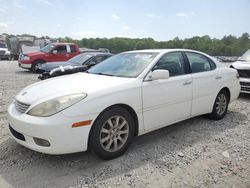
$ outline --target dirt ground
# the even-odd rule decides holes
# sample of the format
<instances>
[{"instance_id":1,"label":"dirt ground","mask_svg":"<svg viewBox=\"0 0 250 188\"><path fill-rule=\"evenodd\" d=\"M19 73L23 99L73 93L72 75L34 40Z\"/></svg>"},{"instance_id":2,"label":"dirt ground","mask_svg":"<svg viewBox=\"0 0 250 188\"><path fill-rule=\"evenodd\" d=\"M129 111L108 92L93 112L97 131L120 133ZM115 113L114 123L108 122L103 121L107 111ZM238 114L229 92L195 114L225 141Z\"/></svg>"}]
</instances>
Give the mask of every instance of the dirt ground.
<instances>
[{"instance_id":1,"label":"dirt ground","mask_svg":"<svg viewBox=\"0 0 250 188\"><path fill-rule=\"evenodd\" d=\"M18 67L16 61L0 61L0 188L11 187L27 188L32 187L48 188L55 187L68 187L72 188L87 187L179 187L187 188L192 187L218 187L225 188L229 187L242 188L250 188L250 95L240 95L239 99L231 104L227 115L222 121L214 121L201 117L191 119L136 138L127 153L121 157L110 161L104 161L97 158L86 152L67 155L53 156L38 153L25 148L15 142L10 136L8 132L7 107L14 97L21 89L30 84L38 81L38 75L29 72Z\"/></svg>"}]
</instances>

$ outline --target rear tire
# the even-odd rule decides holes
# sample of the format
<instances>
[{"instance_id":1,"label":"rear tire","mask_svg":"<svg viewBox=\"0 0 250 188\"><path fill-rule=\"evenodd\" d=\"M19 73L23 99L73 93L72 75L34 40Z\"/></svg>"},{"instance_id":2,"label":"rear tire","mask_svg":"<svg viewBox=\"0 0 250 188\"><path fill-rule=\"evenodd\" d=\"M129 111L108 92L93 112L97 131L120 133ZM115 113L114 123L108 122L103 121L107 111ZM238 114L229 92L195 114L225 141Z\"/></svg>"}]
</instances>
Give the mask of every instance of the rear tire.
<instances>
[{"instance_id":1,"label":"rear tire","mask_svg":"<svg viewBox=\"0 0 250 188\"><path fill-rule=\"evenodd\" d=\"M90 150L99 157L106 160L115 158L120 156L125 153L132 141L134 136L135 127L135 123L133 118L131 114L125 109L120 107L114 107L107 110L100 114L93 126L90 134L89 147Z\"/></svg>"},{"instance_id":2,"label":"rear tire","mask_svg":"<svg viewBox=\"0 0 250 188\"><path fill-rule=\"evenodd\" d=\"M37 73L37 70L40 65L44 63L46 63L42 60L38 60L34 62L33 62L31 67L31 71L35 73Z\"/></svg>"},{"instance_id":3,"label":"rear tire","mask_svg":"<svg viewBox=\"0 0 250 188\"><path fill-rule=\"evenodd\" d=\"M213 111L208 116L210 119L219 120L223 119L227 112L229 101L229 93L225 90L221 90L217 96L214 103L213 107Z\"/></svg>"}]
</instances>

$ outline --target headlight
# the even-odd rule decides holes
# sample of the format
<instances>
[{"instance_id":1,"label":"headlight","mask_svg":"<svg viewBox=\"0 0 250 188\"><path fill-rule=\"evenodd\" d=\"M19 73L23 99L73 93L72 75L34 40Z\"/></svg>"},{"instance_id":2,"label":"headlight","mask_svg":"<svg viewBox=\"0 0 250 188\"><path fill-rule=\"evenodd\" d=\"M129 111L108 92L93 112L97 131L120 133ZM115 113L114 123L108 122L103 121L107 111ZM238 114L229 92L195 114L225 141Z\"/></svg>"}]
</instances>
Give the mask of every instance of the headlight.
<instances>
[{"instance_id":1,"label":"headlight","mask_svg":"<svg viewBox=\"0 0 250 188\"><path fill-rule=\"evenodd\" d=\"M30 60L30 57L29 56L25 56L24 55L23 60Z\"/></svg>"},{"instance_id":2,"label":"headlight","mask_svg":"<svg viewBox=\"0 0 250 188\"><path fill-rule=\"evenodd\" d=\"M10 55L10 51L5 51L5 55Z\"/></svg>"},{"instance_id":3,"label":"headlight","mask_svg":"<svg viewBox=\"0 0 250 188\"><path fill-rule=\"evenodd\" d=\"M60 97L44 102L37 105L30 110L27 114L34 116L45 117L47 117L55 114L69 107L85 98L87 95L83 93L79 93L81 94L74 94Z\"/></svg>"}]
</instances>

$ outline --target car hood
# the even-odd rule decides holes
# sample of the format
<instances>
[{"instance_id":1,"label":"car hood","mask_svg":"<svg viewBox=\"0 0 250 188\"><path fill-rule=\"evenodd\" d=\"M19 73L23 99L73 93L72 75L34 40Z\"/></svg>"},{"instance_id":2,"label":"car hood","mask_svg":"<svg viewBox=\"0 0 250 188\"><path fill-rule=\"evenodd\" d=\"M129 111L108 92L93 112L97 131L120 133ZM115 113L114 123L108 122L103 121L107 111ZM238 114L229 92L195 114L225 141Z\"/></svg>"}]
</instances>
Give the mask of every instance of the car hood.
<instances>
[{"instance_id":1,"label":"car hood","mask_svg":"<svg viewBox=\"0 0 250 188\"><path fill-rule=\"evenodd\" d=\"M232 66L237 69L241 70L248 69L250 70L250 61L237 61L233 63Z\"/></svg>"},{"instance_id":2,"label":"car hood","mask_svg":"<svg viewBox=\"0 0 250 188\"><path fill-rule=\"evenodd\" d=\"M6 48L0 48L1 51L8 51L8 49Z\"/></svg>"},{"instance_id":3,"label":"car hood","mask_svg":"<svg viewBox=\"0 0 250 188\"><path fill-rule=\"evenodd\" d=\"M44 55L45 53L40 51L38 52L30 52L24 54L31 57L34 56Z\"/></svg>"},{"instance_id":4,"label":"car hood","mask_svg":"<svg viewBox=\"0 0 250 188\"><path fill-rule=\"evenodd\" d=\"M88 95L92 95L93 93L97 93L102 90L109 91L109 88L120 87L124 84L130 82L136 78L127 78L99 75L84 73L77 73L71 75L53 78L35 83L25 88L16 96L16 100L20 101L20 102L33 105L58 97L72 94L81 93L85 93Z\"/></svg>"},{"instance_id":5,"label":"car hood","mask_svg":"<svg viewBox=\"0 0 250 188\"><path fill-rule=\"evenodd\" d=\"M66 62L48 62L50 63L45 63L40 66L39 69L48 72L46 71L50 71L60 66L64 66L73 65L72 63Z\"/></svg>"}]
</instances>

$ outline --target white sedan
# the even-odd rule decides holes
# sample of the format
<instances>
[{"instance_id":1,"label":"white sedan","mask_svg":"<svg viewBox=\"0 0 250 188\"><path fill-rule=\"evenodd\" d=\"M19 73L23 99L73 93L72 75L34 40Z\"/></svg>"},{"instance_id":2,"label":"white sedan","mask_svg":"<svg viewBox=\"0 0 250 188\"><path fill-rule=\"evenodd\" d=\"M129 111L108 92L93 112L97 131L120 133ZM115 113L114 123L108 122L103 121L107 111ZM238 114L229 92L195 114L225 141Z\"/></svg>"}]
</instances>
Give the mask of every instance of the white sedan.
<instances>
[{"instance_id":1,"label":"white sedan","mask_svg":"<svg viewBox=\"0 0 250 188\"><path fill-rule=\"evenodd\" d=\"M102 62L85 73L80 73L42 81L31 85L22 90L15 98L13 103L8 107L9 121L9 128L12 136L20 144L36 151L49 154L63 154L90 150L103 159L110 159L122 155L130 145L134 137L195 116L206 114L211 118L218 120L223 118L227 112L228 104L238 97L240 90L239 78L236 70L224 66L204 53L191 50L165 49L167 50L146 50L126 52L116 55Z\"/></svg>"}]
</instances>

